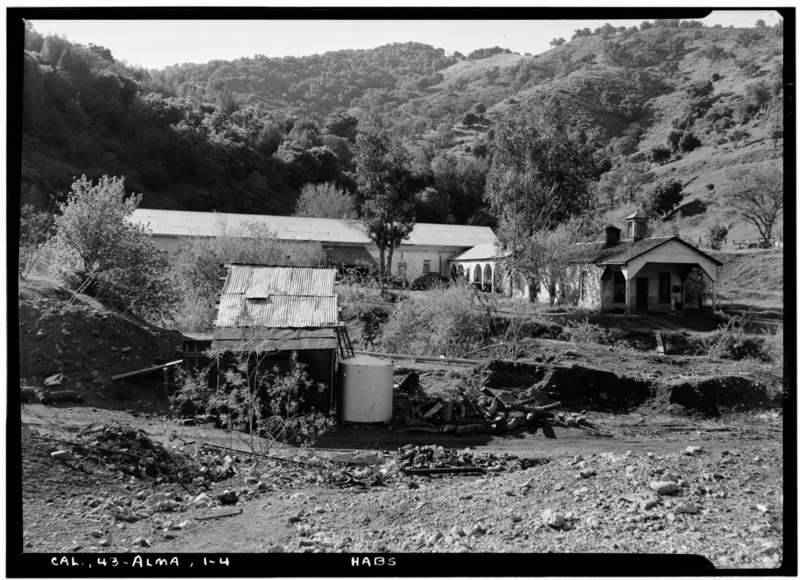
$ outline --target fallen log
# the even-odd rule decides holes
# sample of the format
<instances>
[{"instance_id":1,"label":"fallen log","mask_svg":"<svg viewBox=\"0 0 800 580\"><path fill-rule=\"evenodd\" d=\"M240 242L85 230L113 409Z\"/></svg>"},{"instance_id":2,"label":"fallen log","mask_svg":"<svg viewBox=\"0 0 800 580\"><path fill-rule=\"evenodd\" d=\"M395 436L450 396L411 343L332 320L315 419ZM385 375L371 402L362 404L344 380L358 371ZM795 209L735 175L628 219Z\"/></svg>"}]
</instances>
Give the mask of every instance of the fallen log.
<instances>
[{"instance_id":1,"label":"fallen log","mask_svg":"<svg viewBox=\"0 0 800 580\"><path fill-rule=\"evenodd\" d=\"M473 423L473 424L457 426L455 430L456 434L461 435L476 433L491 433L493 430L491 426L485 424Z\"/></svg>"},{"instance_id":2,"label":"fallen log","mask_svg":"<svg viewBox=\"0 0 800 580\"><path fill-rule=\"evenodd\" d=\"M433 416L444 408L444 406L441 402L437 402L436 404L423 415L423 419L427 419L433 417Z\"/></svg>"},{"instance_id":3,"label":"fallen log","mask_svg":"<svg viewBox=\"0 0 800 580\"><path fill-rule=\"evenodd\" d=\"M41 395L41 404L47 404L57 402L80 402L83 400L81 395L77 391L71 390L66 390L62 391L46 392Z\"/></svg>"}]
</instances>

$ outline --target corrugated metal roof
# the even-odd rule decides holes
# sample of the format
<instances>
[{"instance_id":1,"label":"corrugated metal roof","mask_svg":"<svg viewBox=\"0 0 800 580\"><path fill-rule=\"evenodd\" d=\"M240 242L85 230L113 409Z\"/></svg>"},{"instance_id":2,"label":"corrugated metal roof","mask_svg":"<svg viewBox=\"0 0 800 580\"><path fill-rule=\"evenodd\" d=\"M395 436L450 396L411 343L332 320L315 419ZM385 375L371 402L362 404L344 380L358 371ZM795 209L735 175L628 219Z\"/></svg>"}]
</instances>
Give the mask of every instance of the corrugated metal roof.
<instances>
[{"instance_id":1,"label":"corrugated metal roof","mask_svg":"<svg viewBox=\"0 0 800 580\"><path fill-rule=\"evenodd\" d=\"M338 320L337 296L286 296L274 295L267 298L248 298L241 294L226 294L221 297L216 326L221 327L263 327L276 328L331 327L336 325Z\"/></svg>"},{"instance_id":2,"label":"corrugated metal roof","mask_svg":"<svg viewBox=\"0 0 800 580\"><path fill-rule=\"evenodd\" d=\"M335 269L274 267L235 264L230 266L221 297L216 322L218 328L254 327L287 328L311 327L315 328L335 326L338 321L337 298L334 292Z\"/></svg>"},{"instance_id":3,"label":"corrugated metal roof","mask_svg":"<svg viewBox=\"0 0 800 580\"><path fill-rule=\"evenodd\" d=\"M312 241L349 244L370 244L364 225L358 221L290 216L279 216L145 209L136 209L130 219L134 223L148 227L153 235L188 237L204 237L217 236L221 230L227 230L232 235L245 236L246 228L252 224L267 229L280 239L286 241ZM403 241L402 246L428 245L439 246L472 247L476 245L494 243L496 237L490 228L483 226L473 226L419 223L414 226L408 240Z\"/></svg>"},{"instance_id":4,"label":"corrugated metal roof","mask_svg":"<svg viewBox=\"0 0 800 580\"><path fill-rule=\"evenodd\" d=\"M276 295L301 296L334 296L335 269L330 269L293 267L263 267L239 265L231 265L223 290L227 294L243 294L250 298L264 298Z\"/></svg>"}]
</instances>

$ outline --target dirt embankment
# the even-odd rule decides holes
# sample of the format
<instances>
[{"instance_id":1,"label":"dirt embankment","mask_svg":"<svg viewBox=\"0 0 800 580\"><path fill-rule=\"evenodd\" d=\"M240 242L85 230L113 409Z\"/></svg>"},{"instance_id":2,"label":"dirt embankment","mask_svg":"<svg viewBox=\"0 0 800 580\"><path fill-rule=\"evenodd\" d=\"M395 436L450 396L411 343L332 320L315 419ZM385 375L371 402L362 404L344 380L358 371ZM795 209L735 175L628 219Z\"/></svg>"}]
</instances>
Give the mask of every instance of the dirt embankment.
<instances>
[{"instance_id":1,"label":"dirt embankment","mask_svg":"<svg viewBox=\"0 0 800 580\"><path fill-rule=\"evenodd\" d=\"M734 367L723 373L703 373L701 367L698 374L649 377L640 373L633 376L628 372L613 372L607 369L573 362L556 364L539 362L493 360L479 368L483 385L493 388L538 390L553 400L561 401L566 409L591 409L602 412L626 412L643 407L670 412L693 412L716 416L724 412L778 408L782 405L783 394L778 384L767 377L754 375L753 370L736 375Z\"/></svg>"},{"instance_id":2,"label":"dirt embankment","mask_svg":"<svg viewBox=\"0 0 800 580\"><path fill-rule=\"evenodd\" d=\"M106 408L128 408L138 400L145 409L165 409L166 398L161 387L163 378L159 371L122 381L112 381L112 376L162 364L179 359L182 335L153 326L128 314L124 315L108 309L93 299L72 293L48 281L35 280L21 283L19 293L19 314L20 382L46 396L57 400L59 393L68 395L65 399Z\"/></svg>"}]
</instances>

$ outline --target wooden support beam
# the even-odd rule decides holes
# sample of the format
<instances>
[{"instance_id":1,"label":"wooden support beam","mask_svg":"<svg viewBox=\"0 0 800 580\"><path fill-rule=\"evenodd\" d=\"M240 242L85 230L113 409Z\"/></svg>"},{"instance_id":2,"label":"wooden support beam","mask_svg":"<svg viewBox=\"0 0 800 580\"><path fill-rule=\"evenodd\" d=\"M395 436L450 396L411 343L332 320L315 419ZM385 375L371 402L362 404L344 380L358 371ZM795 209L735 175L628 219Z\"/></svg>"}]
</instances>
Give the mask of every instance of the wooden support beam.
<instances>
[{"instance_id":1,"label":"wooden support beam","mask_svg":"<svg viewBox=\"0 0 800 580\"><path fill-rule=\"evenodd\" d=\"M110 380L114 381L151 372L156 370L165 369L182 363L182 359L180 360L172 361L167 363L129 372L116 375L112 376Z\"/></svg>"},{"instance_id":2,"label":"wooden support beam","mask_svg":"<svg viewBox=\"0 0 800 580\"><path fill-rule=\"evenodd\" d=\"M657 353L660 355L665 355L666 353L664 345L663 338L661 332L655 332L656 339L657 345Z\"/></svg>"}]
</instances>

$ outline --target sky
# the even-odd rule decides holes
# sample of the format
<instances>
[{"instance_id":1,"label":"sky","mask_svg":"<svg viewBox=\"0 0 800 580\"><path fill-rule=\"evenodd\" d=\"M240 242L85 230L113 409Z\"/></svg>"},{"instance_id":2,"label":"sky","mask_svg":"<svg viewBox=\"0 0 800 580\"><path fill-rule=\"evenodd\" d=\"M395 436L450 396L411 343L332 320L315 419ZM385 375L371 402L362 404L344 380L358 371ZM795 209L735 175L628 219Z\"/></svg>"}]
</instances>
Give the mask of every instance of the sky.
<instances>
[{"instance_id":1,"label":"sky","mask_svg":"<svg viewBox=\"0 0 800 580\"><path fill-rule=\"evenodd\" d=\"M186 20L32 20L34 28L42 34L61 34L72 42L87 44L91 43L109 48L116 59L153 70L184 62L203 63L216 59L229 60L261 54L271 57L302 56L344 49L367 49L395 42L418 42L445 49L447 53L458 51L466 55L475 49L499 46L521 54L536 54L548 50L550 40L561 37L569 40L576 29L587 27L593 29L607 22L615 26L639 25L643 19L627 20L469 20L318 20L314 19L290 20ZM736 11L715 11L703 21L709 26L720 24L725 27L752 27L759 18L769 25L775 24L780 17L777 12L766 10L740 10Z\"/></svg>"}]
</instances>

